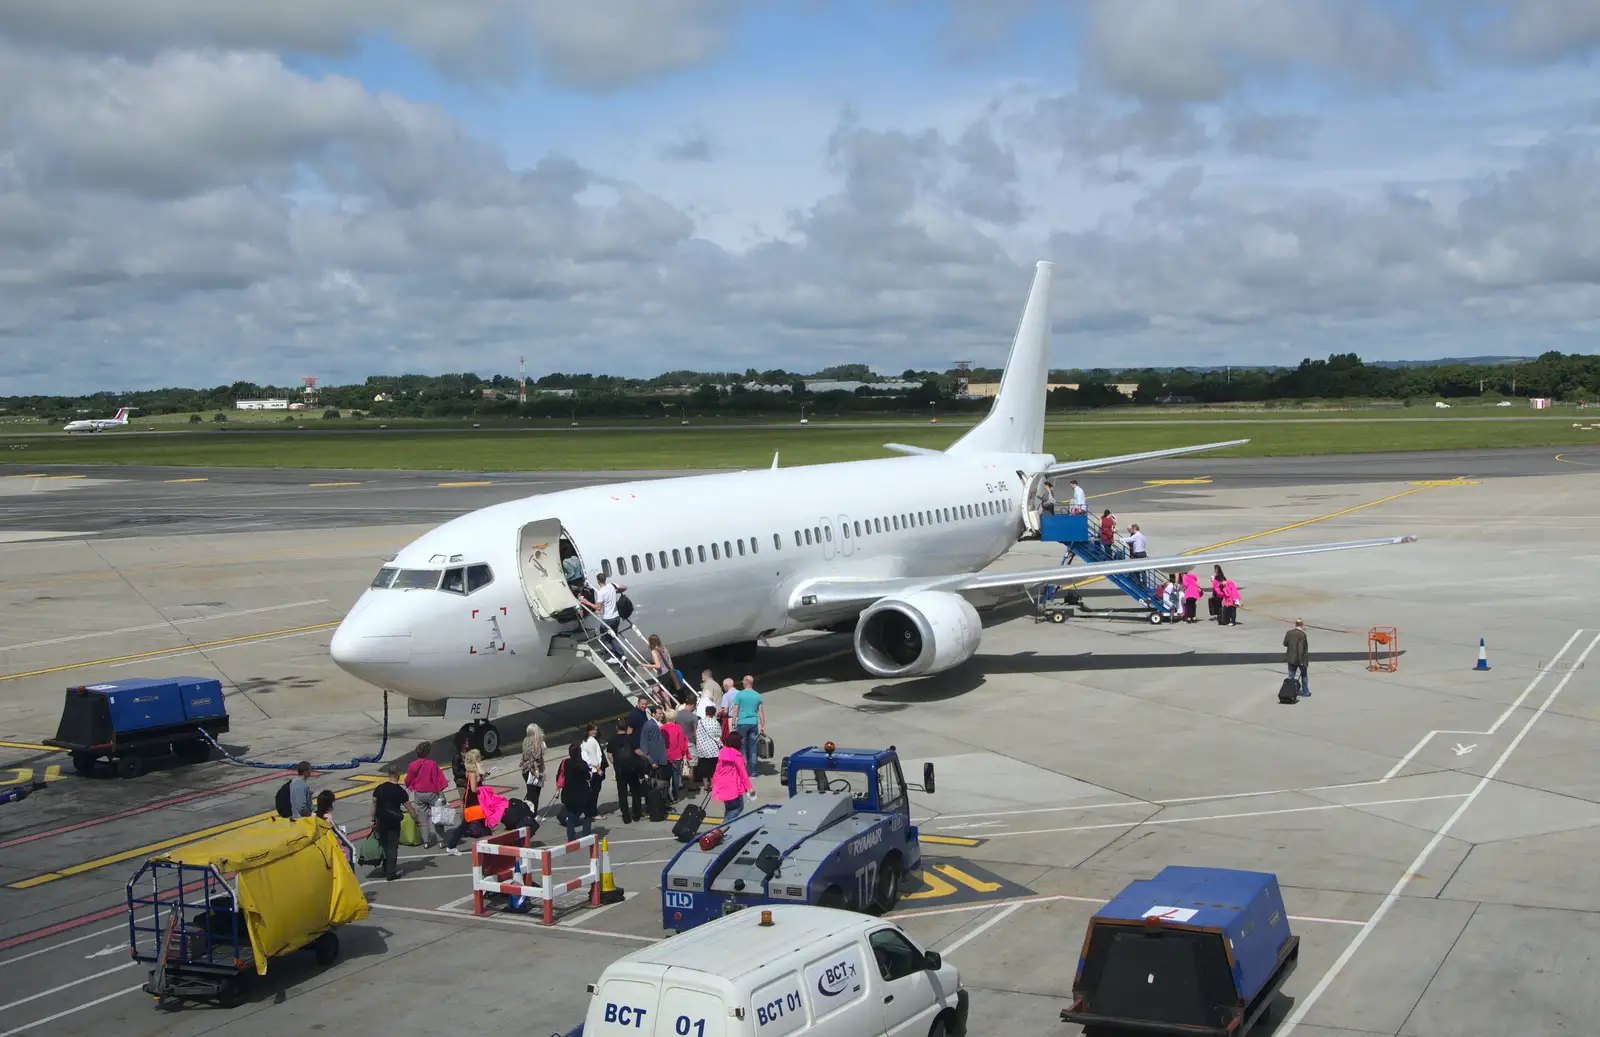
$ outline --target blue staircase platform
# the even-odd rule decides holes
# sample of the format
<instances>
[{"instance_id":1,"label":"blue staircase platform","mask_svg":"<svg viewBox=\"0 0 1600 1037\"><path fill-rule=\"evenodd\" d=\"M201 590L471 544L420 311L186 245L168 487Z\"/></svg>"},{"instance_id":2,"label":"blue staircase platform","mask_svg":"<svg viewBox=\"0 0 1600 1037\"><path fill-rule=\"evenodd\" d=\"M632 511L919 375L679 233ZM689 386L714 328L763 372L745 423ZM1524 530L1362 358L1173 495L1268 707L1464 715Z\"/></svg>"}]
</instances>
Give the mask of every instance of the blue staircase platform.
<instances>
[{"instance_id":1,"label":"blue staircase platform","mask_svg":"<svg viewBox=\"0 0 1600 1037\"><path fill-rule=\"evenodd\" d=\"M1055 515L1046 514L1040 517L1040 541L1061 543L1068 547L1061 564L1068 567L1076 557L1090 563L1121 560L1126 557L1125 548L1119 541L1108 549L1099 541L1097 528L1091 537L1089 514ZM1147 608L1156 611L1161 611L1161 591L1164 580L1160 573L1152 570L1106 575L1106 579ZM1054 597L1058 588L1052 584L1044 589L1044 601Z\"/></svg>"}]
</instances>

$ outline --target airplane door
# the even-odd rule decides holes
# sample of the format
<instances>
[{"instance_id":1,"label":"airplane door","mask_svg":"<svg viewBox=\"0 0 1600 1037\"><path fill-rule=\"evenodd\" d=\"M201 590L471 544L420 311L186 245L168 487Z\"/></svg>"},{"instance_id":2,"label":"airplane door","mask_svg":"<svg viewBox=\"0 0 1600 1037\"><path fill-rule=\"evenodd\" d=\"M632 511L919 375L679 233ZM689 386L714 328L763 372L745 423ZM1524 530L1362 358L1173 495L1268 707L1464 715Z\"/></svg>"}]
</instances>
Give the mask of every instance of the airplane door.
<instances>
[{"instance_id":1,"label":"airplane door","mask_svg":"<svg viewBox=\"0 0 1600 1037\"><path fill-rule=\"evenodd\" d=\"M849 521L848 516L841 514L838 518L840 537L838 548L840 554L845 557L853 555L854 538L849 535Z\"/></svg>"},{"instance_id":2,"label":"airplane door","mask_svg":"<svg viewBox=\"0 0 1600 1037\"><path fill-rule=\"evenodd\" d=\"M832 524L834 520L826 515L819 519L819 526L822 532L822 550L825 561L830 561L834 558L837 551L837 546L834 540L835 535Z\"/></svg>"},{"instance_id":3,"label":"airplane door","mask_svg":"<svg viewBox=\"0 0 1600 1037\"><path fill-rule=\"evenodd\" d=\"M528 523L520 529L518 562L519 574L528 604L537 619L547 620L563 610L575 607L577 603L566 583L560 562L559 543L562 527L559 519L551 518Z\"/></svg>"}]
</instances>

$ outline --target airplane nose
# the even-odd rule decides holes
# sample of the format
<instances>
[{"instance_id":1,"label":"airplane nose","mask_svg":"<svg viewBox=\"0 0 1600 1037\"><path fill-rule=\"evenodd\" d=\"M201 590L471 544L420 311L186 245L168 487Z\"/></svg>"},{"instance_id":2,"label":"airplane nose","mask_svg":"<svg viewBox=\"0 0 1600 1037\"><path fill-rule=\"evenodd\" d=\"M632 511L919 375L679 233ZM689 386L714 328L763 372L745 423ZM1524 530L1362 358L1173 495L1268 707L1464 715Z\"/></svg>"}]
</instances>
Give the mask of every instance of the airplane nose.
<instances>
[{"instance_id":1,"label":"airplane nose","mask_svg":"<svg viewBox=\"0 0 1600 1037\"><path fill-rule=\"evenodd\" d=\"M373 610L367 609L348 615L336 630L330 642L330 655L337 666L356 677L379 686L392 686L395 676L411 659L412 639L410 632L388 628L372 615Z\"/></svg>"}]
</instances>

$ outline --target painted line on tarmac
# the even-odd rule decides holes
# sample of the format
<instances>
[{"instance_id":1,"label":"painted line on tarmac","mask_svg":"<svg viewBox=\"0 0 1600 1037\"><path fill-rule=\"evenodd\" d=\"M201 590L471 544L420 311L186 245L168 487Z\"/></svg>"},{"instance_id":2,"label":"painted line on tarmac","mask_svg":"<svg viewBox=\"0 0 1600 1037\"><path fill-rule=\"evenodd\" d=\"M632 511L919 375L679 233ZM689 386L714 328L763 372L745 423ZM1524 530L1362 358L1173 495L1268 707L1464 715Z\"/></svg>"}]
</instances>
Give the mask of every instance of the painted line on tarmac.
<instances>
[{"instance_id":1,"label":"painted line on tarmac","mask_svg":"<svg viewBox=\"0 0 1600 1037\"><path fill-rule=\"evenodd\" d=\"M987 833L989 840L1008 837L1122 829L1132 830L1140 827L1295 814L1366 807L1459 799L1465 797L1469 793L1457 793L1418 797L1411 797L1351 803L1337 803L1300 807L1176 818L1152 818L1134 822L1101 824Z\"/></svg>"},{"instance_id":2,"label":"painted line on tarmac","mask_svg":"<svg viewBox=\"0 0 1600 1037\"><path fill-rule=\"evenodd\" d=\"M1600 467L1598 463L1576 460L1574 460L1563 454L1554 455L1554 460L1559 462L1588 467Z\"/></svg>"},{"instance_id":3,"label":"painted line on tarmac","mask_svg":"<svg viewBox=\"0 0 1600 1037\"><path fill-rule=\"evenodd\" d=\"M164 657L180 653L191 653L218 646L257 641L267 638L329 629L338 626L337 621L253 634L172 648L99 659L16 673L0 675L0 682L37 676L93 666Z\"/></svg>"},{"instance_id":4,"label":"painted line on tarmac","mask_svg":"<svg viewBox=\"0 0 1600 1037\"><path fill-rule=\"evenodd\" d=\"M1111 902L1108 898L1081 896L1061 894L1040 894L1032 896L943 907L893 912L885 916L893 919L927 917L990 910L1012 904L1023 906L1056 902L1080 903L1101 906ZM1352 926L1363 926L1367 924L1366 920L1307 915L1289 914L1288 918L1294 921Z\"/></svg>"},{"instance_id":5,"label":"painted line on tarmac","mask_svg":"<svg viewBox=\"0 0 1600 1037\"><path fill-rule=\"evenodd\" d=\"M442 482L435 484L439 487L466 487L489 486L495 483L491 480L485 480L483 481L464 481Z\"/></svg>"},{"instance_id":6,"label":"painted line on tarmac","mask_svg":"<svg viewBox=\"0 0 1600 1037\"><path fill-rule=\"evenodd\" d=\"M306 484L310 487L326 488L329 487L344 487L362 485L361 481L349 481L347 482L327 482Z\"/></svg>"},{"instance_id":7,"label":"painted line on tarmac","mask_svg":"<svg viewBox=\"0 0 1600 1037\"><path fill-rule=\"evenodd\" d=\"M0 1037L10 1037L61 1019L131 993L141 990L143 985L139 984L125 988L32 1022L0 1032Z\"/></svg>"},{"instance_id":8,"label":"painted line on tarmac","mask_svg":"<svg viewBox=\"0 0 1600 1037\"><path fill-rule=\"evenodd\" d=\"M1213 481L1210 477L1197 477L1192 478L1145 480L1144 484L1148 486L1200 485L1209 484Z\"/></svg>"},{"instance_id":9,"label":"painted line on tarmac","mask_svg":"<svg viewBox=\"0 0 1600 1037\"><path fill-rule=\"evenodd\" d=\"M199 483L209 481L208 477L192 477L186 478L162 480L165 483L171 484L180 483Z\"/></svg>"},{"instance_id":10,"label":"painted line on tarmac","mask_svg":"<svg viewBox=\"0 0 1600 1037\"><path fill-rule=\"evenodd\" d=\"M478 916L460 911L424 908L378 903L372 903L371 908L397 911L446 919L458 923L495 923L527 927L533 926L544 932L555 930L599 936L646 943L662 942L663 937L653 937L572 926L547 927L530 919L512 918L496 914Z\"/></svg>"},{"instance_id":11,"label":"painted line on tarmac","mask_svg":"<svg viewBox=\"0 0 1600 1037\"><path fill-rule=\"evenodd\" d=\"M270 781L281 775L269 774L243 780L216 788L157 801L119 812L15 838L0 842L1 849L62 835L85 828L138 815L163 808L197 800Z\"/></svg>"},{"instance_id":12,"label":"painted line on tarmac","mask_svg":"<svg viewBox=\"0 0 1600 1037\"><path fill-rule=\"evenodd\" d=\"M0 1004L0 1014L24 1004L46 997L99 978L134 967L138 963L132 961L103 970L5 1004Z\"/></svg>"},{"instance_id":13,"label":"painted line on tarmac","mask_svg":"<svg viewBox=\"0 0 1600 1037\"><path fill-rule=\"evenodd\" d=\"M328 599L309 599L303 601L228 612L211 615L171 620L163 622L96 632L90 632L49 639L10 645L0 646L0 652L42 647L101 637L154 630L275 611L328 603Z\"/></svg>"},{"instance_id":14,"label":"painted line on tarmac","mask_svg":"<svg viewBox=\"0 0 1600 1037\"><path fill-rule=\"evenodd\" d=\"M1013 903L1000 909L996 914L980 923L946 946L941 953L948 955L954 953L969 942L1003 921L1023 907L1024 903Z\"/></svg>"},{"instance_id":15,"label":"painted line on tarmac","mask_svg":"<svg viewBox=\"0 0 1600 1037\"><path fill-rule=\"evenodd\" d=\"M1401 896L1414 877L1419 876L1428 859L1482 792L1493 780L1540 718L1550 709L1578 668L1574 667L1566 673L1496 760L1441 828L1434 835L1408 867L1365 924L1304 999L1300 999L1277 1033L1278 1037L1286 1037L1294 1031L1338 977L1377 925ZM1576 659L1580 668L1600 641L1600 634L1596 634ZM1541 669L1531 680L1524 694L1532 691L1549 671ZM1563 652L1585 631L1579 629L1564 647Z\"/></svg>"},{"instance_id":16,"label":"painted line on tarmac","mask_svg":"<svg viewBox=\"0 0 1600 1037\"><path fill-rule=\"evenodd\" d=\"M278 816L273 810L222 823L194 832L179 835L103 857L33 876L7 884L6 889L29 889L54 881L75 876L107 866L191 843L210 836L225 833L265 819ZM373 786L385 780L381 775L349 775L346 780L357 782L357 786L334 793L335 800L369 792ZM6 946L0 943L0 950Z\"/></svg>"},{"instance_id":17,"label":"painted line on tarmac","mask_svg":"<svg viewBox=\"0 0 1600 1037\"><path fill-rule=\"evenodd\" d=\"M194 568L215 567L265 561L345 550L409 543L409 539L391 538L374 541L366 541L320 548L307 548L203 561L188 562L122 570L93 572L39 580L0 583L0 590L38 587L97 579L120 578L127 576Z\"/></svg>"},{"instance_id":18,"label":"painted line on tarmac","mask_svg":"<svg viewBox=\"0 0 1600 1037\"><path fill-rule=\"evenodd\" d=\"M100 936L119 931L125 932L129 929L126 921L104 929L100 929L68 940L0 961L0 967L2 967L45 954ZM125 914L125 908L120 907L116 910Z\"/></svg>"},{"instance_id":19,"label":"painted line on tarmac","mask_svg":"<svg viewBox=\"0 0 1600 1037\"><path fill-rule=\"evenodd\" d=\"M283 640L301 637L318 632L315 627L300 631L290 632L275 636L261 634L259 638L245 639L235 644L223 645L219 647L199 647L176 649L162 659L175 659L190 655L209 655L235 648L248 647L273 643ZM107 668L121 668L140 664L139 660L112 662Z\"/></svg>"}]
</instances>

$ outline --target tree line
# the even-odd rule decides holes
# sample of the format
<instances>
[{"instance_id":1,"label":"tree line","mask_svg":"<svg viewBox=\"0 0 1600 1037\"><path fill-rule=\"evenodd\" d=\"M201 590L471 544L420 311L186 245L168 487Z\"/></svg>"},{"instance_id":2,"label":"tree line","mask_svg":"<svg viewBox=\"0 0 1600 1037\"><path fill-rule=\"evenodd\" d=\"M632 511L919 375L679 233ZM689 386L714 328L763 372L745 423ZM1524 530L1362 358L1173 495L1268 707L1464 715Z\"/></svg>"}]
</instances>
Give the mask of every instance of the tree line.
<instances>
[{"instance_id":1,"label":"tree line","mask_svg":"<svg viewBox=\"0 0 1600 1037\"><path fill-rule=\"evenodd\" d=\"M741 416L805 411L820 417L878 413L929 414L982 412L990 401L958 397L959 380L998 382L1000 369L909 371L886 377L863 365L839 365L808 375L782 370L731 372L669 372L646 379L556 371L530 381L528 403L518 404L516 376L471 374L372 376L357 384L319 387L317 404L305 416L425 417L542 418ZM1571 401L1600 398L1600 356L1549 352L1533 360L1492 365L1460 363L1406 367L1366 364L1354 353L1304 360L1294 368L1055 370L1050 382L1077 384L1050 392L1048 405L1055 410L1089 409L1136 404L1212 404L1364 398L1410 402L1425 399L1545 397ZM300 388L241 382L209 388L178 387L130 392L105 391L79 396L0 396L0 407L9 415L61 420L133 406L142 415L174 414L211 415L232 408L239 399L300 398ZM806 391L806 380L881 382L892 379L913 383L909 388ZM787 387L788 392L746 388L747 383ZM1131 396L1114 387L1119 385L1137 385Z\"/></svg>"}]
</instances>

